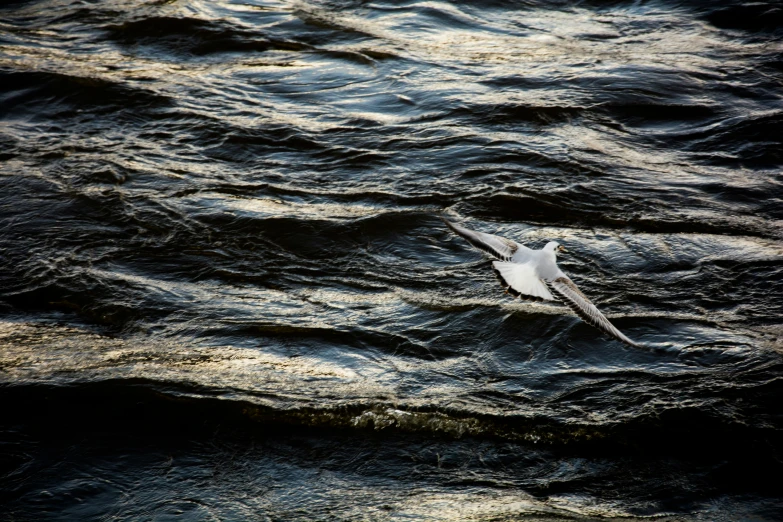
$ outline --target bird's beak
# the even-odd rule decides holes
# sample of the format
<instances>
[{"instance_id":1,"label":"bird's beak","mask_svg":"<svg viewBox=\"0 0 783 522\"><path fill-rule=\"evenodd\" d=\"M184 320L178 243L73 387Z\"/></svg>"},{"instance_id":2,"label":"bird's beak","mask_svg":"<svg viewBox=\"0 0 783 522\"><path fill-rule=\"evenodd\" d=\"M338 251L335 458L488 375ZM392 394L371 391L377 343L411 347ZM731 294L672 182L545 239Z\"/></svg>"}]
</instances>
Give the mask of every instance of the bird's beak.
<instances>
[{"instance_id":1,"label":"bird's beak","mask_svg":"<svg viewBox=\"0 0 783 522\"><path fill-rule=\"evenodd\" d=\"M562 246L558 246L558 251L561 252L569 252Z\"/></svg>"}]
</instances>

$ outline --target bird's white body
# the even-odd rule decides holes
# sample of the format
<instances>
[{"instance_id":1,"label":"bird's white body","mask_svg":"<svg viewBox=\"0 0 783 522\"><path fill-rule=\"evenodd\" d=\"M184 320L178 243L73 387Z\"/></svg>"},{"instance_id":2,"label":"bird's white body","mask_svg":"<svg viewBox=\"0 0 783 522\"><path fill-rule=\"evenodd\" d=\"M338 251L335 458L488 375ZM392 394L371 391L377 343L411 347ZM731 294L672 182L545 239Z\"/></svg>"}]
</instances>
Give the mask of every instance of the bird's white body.
<instances>
[{"instance_id":1,"label":"bird's white body","mask_svg":"<svg viewBox=\"0 0 783 522\"><path fill-rule=\"evenodd\" d=\"M635 347L640 347L619 331L557 266L557 250L564 250L557 242L550 242L540 250L534 250L514 241L489 234L470 230L445 220L443 221L456 233L478 248L499 259L492 264L498 276L508 292L518 297L552 301L560 300L586 322L614 338Z\"/></svg>"},{"instance_id":2,"label":"bird's white body","mask_svg":"<svg viewBox=\"0 0 783 522\"><path fill-rule=\"evenodd\" d=\"M521 264L531 262L535 267L537 276L541 279L548 280L552 280L566 275L557 266L556 250L559 245L555 242L549 242L542 250L533 250L516 243L519 249L512 257L511 263ZM524 254L520 249L525 248Z\"/></svg>"}]
</instances>

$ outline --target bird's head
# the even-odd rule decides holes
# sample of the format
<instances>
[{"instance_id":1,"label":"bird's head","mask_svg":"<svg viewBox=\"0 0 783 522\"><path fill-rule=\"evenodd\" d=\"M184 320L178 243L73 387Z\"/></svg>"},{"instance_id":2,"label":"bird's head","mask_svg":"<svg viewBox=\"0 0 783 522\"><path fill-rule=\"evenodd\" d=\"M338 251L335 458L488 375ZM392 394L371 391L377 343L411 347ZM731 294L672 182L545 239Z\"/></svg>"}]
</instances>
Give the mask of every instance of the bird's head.
<instances>
[{"instance_id":1,"label":"bird's head","mask_svg":"<svg viewBox=\"0 0 783 522\"><path fill-rule=\"evenodd\" d=\"M557 254L567 252L565 248L558 243L554 241L550 241L544 246L544 251L551 252L557 257Z\"/></svg>"}]
</instances>

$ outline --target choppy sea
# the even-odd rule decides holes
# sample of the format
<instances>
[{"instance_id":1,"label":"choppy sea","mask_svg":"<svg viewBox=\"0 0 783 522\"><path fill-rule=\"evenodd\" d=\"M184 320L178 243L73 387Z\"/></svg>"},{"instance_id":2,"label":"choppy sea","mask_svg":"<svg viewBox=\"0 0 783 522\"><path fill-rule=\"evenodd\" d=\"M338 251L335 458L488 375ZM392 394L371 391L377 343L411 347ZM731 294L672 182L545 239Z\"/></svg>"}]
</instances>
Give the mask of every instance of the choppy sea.
<instances>
[{"instance_id":1,"label":"choppy sea","mask_svg":"<svg viewBox=\"0 0 783 522\"><path fill-rule=\"evenodd\" d=\"M775 1L546 1L4 0L0 5L0 519L10 521L601 520L783 521L783 51L783 7ZM647 347L639 350L611 340L557 304L523 302L503 293L486 256L446 229L440 217L537 248L554 239L569 249L559 265L625 334Z\"/></svg>"}]
</instances>

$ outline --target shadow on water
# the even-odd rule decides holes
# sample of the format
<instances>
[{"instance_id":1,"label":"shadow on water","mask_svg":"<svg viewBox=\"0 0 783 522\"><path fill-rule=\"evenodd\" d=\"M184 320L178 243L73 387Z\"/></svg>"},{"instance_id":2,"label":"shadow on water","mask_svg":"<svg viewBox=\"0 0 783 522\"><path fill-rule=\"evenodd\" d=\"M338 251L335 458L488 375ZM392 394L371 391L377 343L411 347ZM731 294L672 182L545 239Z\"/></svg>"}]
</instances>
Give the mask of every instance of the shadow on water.
<instances>
[{"instance_id":1,"label":"shadow on water","mask_svg":"<svg viewBox=\"0 0 783 522\"><path fill-rule=\"evenodd\" d=\"M14 405L4 420L4 509L12 518L47 512L53 520L114 512L121 501L123 517L142 516L151 503L156 513L203 517L202 509L218 517L232 517L238 503L250 513L270 512L291 517L356 516L355 495L362 496L364 515L378 516L389 510L399 515L432 516L431 497L447 501L466 488L494 510L513 503L513 514L581 520L597 508L623 517L699 512L706 502L717 502L721 509L737 509L732 496L776 495L777 488L765 478L780 472L781 460L770 457L770 440L732 439L684 416L667 420L681 429L622 428L629 431L533 445L506 440L501 431L480 437L367 425L358 431L339 424L338 418L358 413L345 410L330 413L301 411L277 413L247 404L204 398L196 400L150 389L150 383L124 381L65 388L29 387L3 389L3 399ZM600 495L605 506L586 505L580 495ZM30 448L46 448L30 455ZM288 496L299 497L293 506Z\"/></svg>"}]
</instances>

